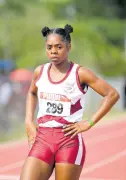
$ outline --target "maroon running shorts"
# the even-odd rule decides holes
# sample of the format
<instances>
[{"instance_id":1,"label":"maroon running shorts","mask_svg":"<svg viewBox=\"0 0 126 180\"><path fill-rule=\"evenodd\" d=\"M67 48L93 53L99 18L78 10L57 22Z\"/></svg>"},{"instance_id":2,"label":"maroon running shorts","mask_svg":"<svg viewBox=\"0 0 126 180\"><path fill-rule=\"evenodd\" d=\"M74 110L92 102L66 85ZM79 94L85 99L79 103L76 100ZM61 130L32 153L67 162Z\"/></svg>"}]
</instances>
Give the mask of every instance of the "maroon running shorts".
<instances>
[{"instance_id":1,"label":"maroon running shorts","mask_svg":"<svg viewBox=\"0 0 126 180\"><path fill-rule=\"evenodd\" d=\"M37 133L35 141L28 155L39 159L51 165L52 165L55 163L69 163L83 166L85 160L85 156L86 152L85 147L83 140L82 135L80 134L71 139L70 140L70 136L64 136L64 132L62 132L62 128L53 128L43 127L39 127L37 131Z\"/></svg>"}]
</instances>

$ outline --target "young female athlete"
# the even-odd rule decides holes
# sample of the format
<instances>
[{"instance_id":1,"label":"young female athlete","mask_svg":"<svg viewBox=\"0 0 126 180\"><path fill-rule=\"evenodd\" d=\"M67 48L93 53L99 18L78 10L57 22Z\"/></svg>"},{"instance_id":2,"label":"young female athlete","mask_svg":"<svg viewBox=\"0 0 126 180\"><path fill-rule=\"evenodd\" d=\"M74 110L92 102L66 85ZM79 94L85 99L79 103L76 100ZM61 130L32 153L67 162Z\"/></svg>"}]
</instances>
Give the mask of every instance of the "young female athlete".
<instances>
[{"instance_id":1,"label":"young female athlete","mask_svg":"<svg viewBox=\"0 0 126 180\"><path fill-rule=\"evenodd\" d=\"M24 164L20 178L20 180L48 180L52 173L55 166L55 180L77 180L79 179L85 158L85 148L81 133L87 131L101 119L113 106L119 100L119 95L117 91L102 79L98 77L90 70L68 60L68 54L71 48L71 38L69 34L73 32L73 28L69 25L66 25L64 29L61 28L51 29L45 26L42 30L43 37L46 37L46 49L47 55L51 62L40 66L35 69L33 79L28 93L26 105L26 116L25 120L30 150L29 154ZM97 112L93 114L91 120L82 121L85 98L85 93L87 92L88 86L91 88L103 97L102 103ZM37 117L38 127L37 129L34 120L34 113L38 98L39 108Z\"/></svg>"}]
</instances>

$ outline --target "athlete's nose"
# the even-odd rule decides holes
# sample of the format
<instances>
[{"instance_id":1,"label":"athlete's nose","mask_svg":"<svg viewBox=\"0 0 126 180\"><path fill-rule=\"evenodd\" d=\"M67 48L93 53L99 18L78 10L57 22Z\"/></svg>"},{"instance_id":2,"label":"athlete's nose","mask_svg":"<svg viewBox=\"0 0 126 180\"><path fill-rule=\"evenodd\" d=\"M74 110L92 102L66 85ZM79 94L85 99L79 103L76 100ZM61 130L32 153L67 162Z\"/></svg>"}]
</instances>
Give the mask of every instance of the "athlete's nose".
<instances>
[{"instance_id":1,"label":"athlete's nose","mask_svg":"<svg viewBox=\"0 0 126 180\"><path fill-rule=\"evenodd\" d=\"M57 54L57 52L56 48L52 48L51 53L52 54Z\"/></svg>"}]
</instances>

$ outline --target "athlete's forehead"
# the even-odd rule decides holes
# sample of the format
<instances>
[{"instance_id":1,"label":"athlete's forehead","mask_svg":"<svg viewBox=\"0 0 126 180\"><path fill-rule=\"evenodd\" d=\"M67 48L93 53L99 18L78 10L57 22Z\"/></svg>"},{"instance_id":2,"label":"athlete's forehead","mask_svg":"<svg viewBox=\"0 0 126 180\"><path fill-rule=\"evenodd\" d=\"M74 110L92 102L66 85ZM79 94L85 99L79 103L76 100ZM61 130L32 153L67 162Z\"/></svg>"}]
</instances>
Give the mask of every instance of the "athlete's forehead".
<instances>
[{"instance_id":1,"label":"athlete's forehead","mask_svg":"<svg viewBox=\"0 0 126 180\"><path fill-rule=\"evenodd\" d=\"M51 34L49 35L48 36L46 42L46 44L54 45L55 43L55 45L58 44L64 44L64 41L62 39L60 35L56 34Z\"/></svg>"}]
</instances>

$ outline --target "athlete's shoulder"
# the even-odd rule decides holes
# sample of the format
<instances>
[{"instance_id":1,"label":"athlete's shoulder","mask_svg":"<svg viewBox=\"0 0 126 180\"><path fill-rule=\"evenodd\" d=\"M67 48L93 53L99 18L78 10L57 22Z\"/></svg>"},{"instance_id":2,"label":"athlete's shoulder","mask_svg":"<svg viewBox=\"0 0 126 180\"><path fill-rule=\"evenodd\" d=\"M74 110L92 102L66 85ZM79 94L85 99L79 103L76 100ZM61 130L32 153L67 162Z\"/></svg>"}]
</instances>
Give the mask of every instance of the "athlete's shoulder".
<instances>
[{"instance_id":1,"label":"athlete's shoulder","mask_svg":"<svg viewBox=\"0 0 126 180\"><path fill-rule=\"evenodd\" d=\"M34 69L34 73L38 73L42 70L41 69L44 65L43 64L38 66Z\"/></svg>"},{"instance_id":2,"label":"athlete's shoulder","mask_svg":"<svg viewBox=\"0 0 126 180\"><path fill-rule=\"evenodd\" d=\"M81 75L87 74L93 72L91 70L77 63L72 62L74 66L78 69L78 74Z\"/></svg>"},{"instance_id":3,"label":"athlete's shoulder","mask_svg":"<svg viewBox=\"0 0 126 180\"><path fill-rule=\"evenodd\" d=\"M81 65L78 71L79 79L80 77L81 81L87 82L87 83L93 79L97 78L96 77L95 73L90 69L86 67L82 66Z\"/></svg>"},{"instance_id":4,"label":"athlete's shoulder","mask_svg":"<svg viewBox=\"0 0 126 180\"><path fill-rule=\"evenodd\" d=\"M86 67L79 65L80 66L79 71L80 74L89 74L94 72L90 69Z\"/></svg>"},{"instance_id":5,"label":"athlete's shoulder","mask_svg":"<svg viewBox=\"0 0 126 180\"><path fill-rule=\"evenodd\" d=\"M37 66L34 70L34 79L36 80L39 76L44 66L44 64Z\"/></svg>"}]
</instances>

